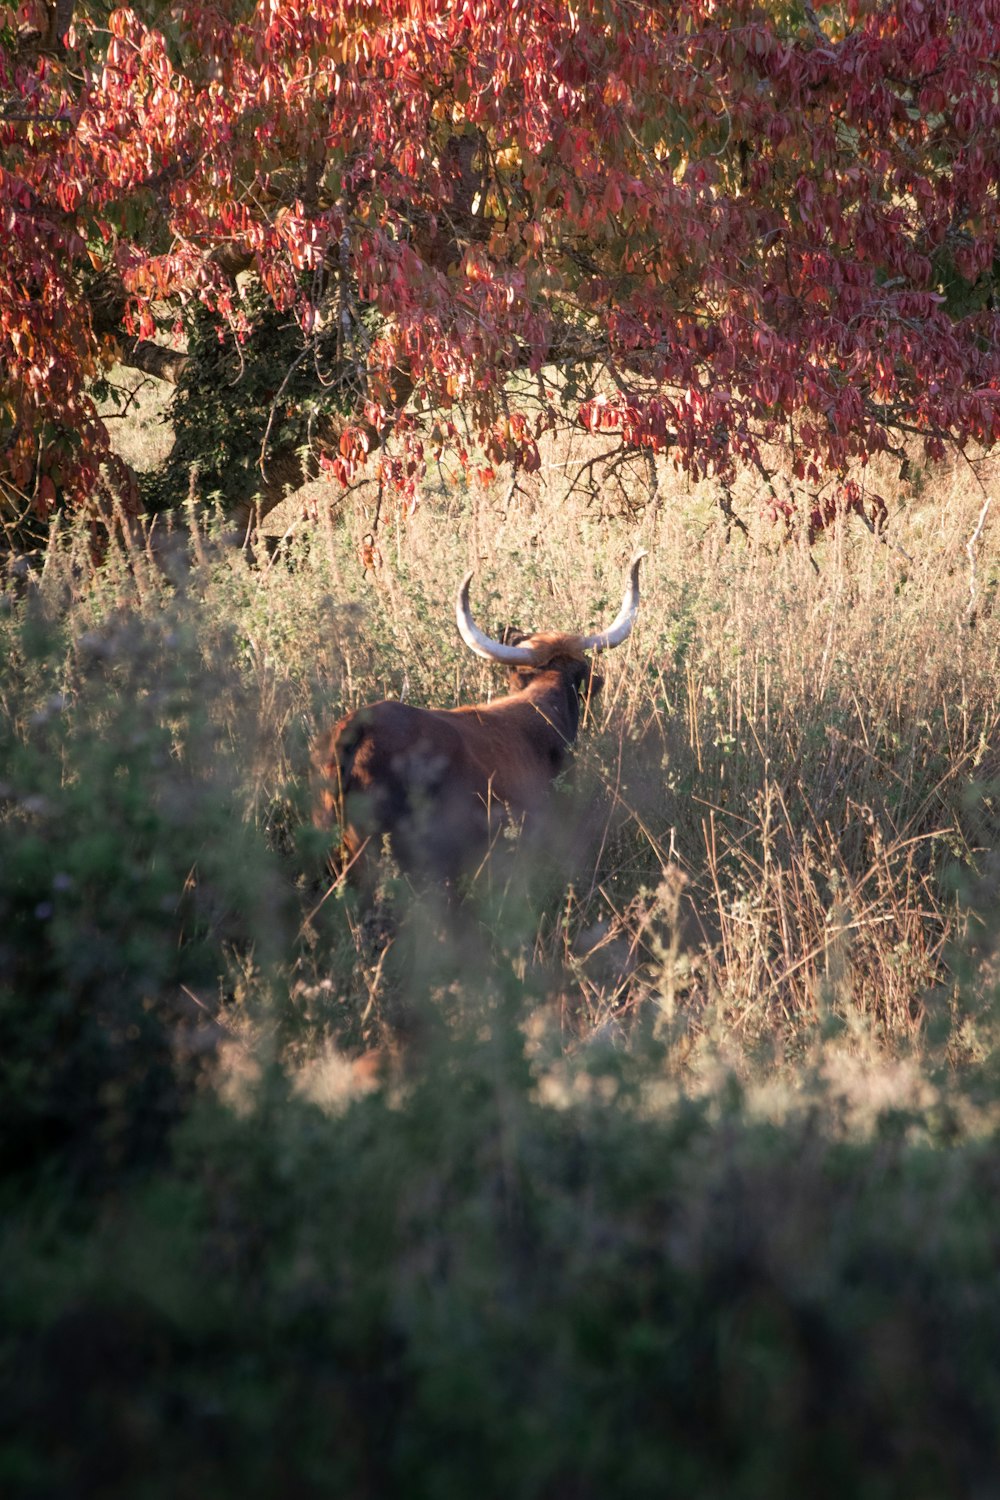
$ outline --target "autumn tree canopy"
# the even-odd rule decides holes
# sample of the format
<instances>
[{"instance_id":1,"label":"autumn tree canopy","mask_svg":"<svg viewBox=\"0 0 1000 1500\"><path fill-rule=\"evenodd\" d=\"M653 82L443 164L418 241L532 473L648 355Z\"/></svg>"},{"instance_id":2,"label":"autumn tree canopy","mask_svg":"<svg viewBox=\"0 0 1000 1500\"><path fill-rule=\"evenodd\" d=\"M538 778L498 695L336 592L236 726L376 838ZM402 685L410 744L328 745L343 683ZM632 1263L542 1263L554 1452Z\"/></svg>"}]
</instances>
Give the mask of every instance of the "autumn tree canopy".
<instances>
[{"instance_id":1,"label":"autumn tree canopy","mask_svg":"<svg viewBox=\"0 0 1000 1500\"><path fill-rule=\"evenodd\" d=\"M917 433L933 457L948 443L991 442L1000 434L1000 343L996 291L1000 118L1000 0L840 0L835 4L614 0L144 0L129 9L71 0L0 8L0 484L6 514L87 496L107 450L89 384L115 357L173 379L184 362L169 337L198 311L236 351L251 327L247 285L295 326L296 351L268 398L259 483L275 483L284 405L310 402L290 376L313 381L310 451L342 483L373 463L405 490L433 451L476 466L538 465L537 436L565 415L630 447L669 452L690 472L727 474L775 438L790 443L795 474L809 484Z\"/></svg>"}]
</instances>

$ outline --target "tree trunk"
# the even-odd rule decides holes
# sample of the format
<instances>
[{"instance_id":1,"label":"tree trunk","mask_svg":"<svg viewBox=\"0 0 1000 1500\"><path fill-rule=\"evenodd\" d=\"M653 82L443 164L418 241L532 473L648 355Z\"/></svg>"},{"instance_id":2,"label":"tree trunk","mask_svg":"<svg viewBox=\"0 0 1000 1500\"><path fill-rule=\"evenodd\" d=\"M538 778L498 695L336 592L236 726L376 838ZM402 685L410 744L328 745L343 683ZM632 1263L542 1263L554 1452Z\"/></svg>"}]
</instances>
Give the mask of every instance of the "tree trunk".
<instances>
[{"instance_id":1,"label":"tree trunk","mask_svg":"<svg viewBox=\"0 0 1000 1500\"><path fill-rule=\"evenodd\" d=\"M158 345L149 340L136 340L132 348L123 353L121 363L127 367L134 368L176 386L189 361L188 354Z\"/></svg>"}]
</instances>

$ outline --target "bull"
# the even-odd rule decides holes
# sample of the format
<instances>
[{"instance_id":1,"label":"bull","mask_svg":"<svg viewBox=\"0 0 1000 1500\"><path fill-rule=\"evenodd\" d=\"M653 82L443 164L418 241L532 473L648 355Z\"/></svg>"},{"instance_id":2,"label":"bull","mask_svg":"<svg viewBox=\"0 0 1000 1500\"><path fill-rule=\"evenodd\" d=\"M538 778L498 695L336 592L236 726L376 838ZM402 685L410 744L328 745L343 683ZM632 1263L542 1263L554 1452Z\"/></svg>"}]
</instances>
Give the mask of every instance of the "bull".
<instances>
[{"instance_id":1,"label":"bull","mask_svg":"<svg viewBox=\"0 0 1000 1500\"><path fill-rule=\"evenodd\" d=\"M319 744L313 760L320 780L314 818L319 828L341 827L341 867L370 891L367 851L387 835L396 860L406 875L452 885L477 867L507 820L532 825L539 821L552 782L564 767L578 733L582 706L600 690L603 680L594 670L587 655L619 646L630 634L639 608L639 565L646 552L638 551L631 560L621 609L609 628L590 634L545 632L493 640L474 622L468 599L474 569L464 576L456 598L456 622L461 639L478 656L507 667L509 694L491 702L448 709L422 708L395 701L379 701L346 715Z\"/></svg>"}]
</instances>

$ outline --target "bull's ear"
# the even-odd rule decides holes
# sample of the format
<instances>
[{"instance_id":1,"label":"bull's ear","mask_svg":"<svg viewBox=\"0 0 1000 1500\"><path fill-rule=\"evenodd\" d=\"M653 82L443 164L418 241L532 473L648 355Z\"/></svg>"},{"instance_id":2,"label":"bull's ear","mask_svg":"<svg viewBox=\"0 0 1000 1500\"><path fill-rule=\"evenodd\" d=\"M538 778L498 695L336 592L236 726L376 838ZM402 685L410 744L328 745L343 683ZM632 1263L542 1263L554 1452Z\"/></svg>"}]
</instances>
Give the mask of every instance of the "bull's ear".
<instances>
[{"instance_id":1,"label":"bull's ear","mask_svg":"<svg viewBox=\"0 0 1000 1500\"><path fill-rule=\"evenodd\" d=\"M585 679L582 685L583 691L592 697L596 697L600 692L603 687L605 679L601 674L595 671L591 670L589 680L589 684Z\"/></svg>"},{"instance_id":2,"label":"bull's ear","mask_svg":"<svg viewBox=\"0 0 1000 1500\"><path fill-rule=\"evenodd\" d=\"M498 638L502 644L509 645L517 645L521 644L530 638L529 635L510 625L504 625Z\"/></svg>"}]
</instances>

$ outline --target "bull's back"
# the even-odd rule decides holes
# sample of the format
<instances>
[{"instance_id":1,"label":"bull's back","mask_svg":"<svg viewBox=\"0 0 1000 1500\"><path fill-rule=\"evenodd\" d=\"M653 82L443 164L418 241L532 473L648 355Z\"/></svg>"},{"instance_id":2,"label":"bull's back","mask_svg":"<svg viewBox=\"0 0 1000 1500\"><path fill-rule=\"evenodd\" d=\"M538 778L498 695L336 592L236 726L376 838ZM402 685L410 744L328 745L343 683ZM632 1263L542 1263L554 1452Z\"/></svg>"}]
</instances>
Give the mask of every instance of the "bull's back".
<instances>
[{"instance_id":1,"label":"bull's back","mask_svg":"<svg viewBox=\"0 0 1000 1500\"><path fill-rule=\"evenodd\" d=\"M485 709L478 707L457 709L454 714L461 725L467 755L474 774L489 799L507 806L515 817L534 816L544 803L551 781L565 762L565 747L544 716L531 703L514 703L507 699Z\"/></svg>"},{"instance_id":2,"label":"bull's back","mask_svg":"<svg viewBox=\"0 0 1000 1500\"><path fill-rule=\"evenodd\" d=\"M467 862L467 852L480 843L477 826L482 821L479 771L469 760L461 733L443 714L385 700L349 714L337 724L317 759L321 780L315 820L323 827L341 826L345 852L352 858L368 838L389 834L399 862L408 870L424 869L443 878L457 874Z\"/></svg>"}]
</instances>

